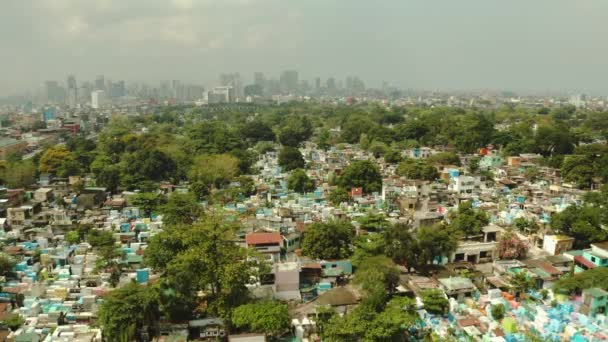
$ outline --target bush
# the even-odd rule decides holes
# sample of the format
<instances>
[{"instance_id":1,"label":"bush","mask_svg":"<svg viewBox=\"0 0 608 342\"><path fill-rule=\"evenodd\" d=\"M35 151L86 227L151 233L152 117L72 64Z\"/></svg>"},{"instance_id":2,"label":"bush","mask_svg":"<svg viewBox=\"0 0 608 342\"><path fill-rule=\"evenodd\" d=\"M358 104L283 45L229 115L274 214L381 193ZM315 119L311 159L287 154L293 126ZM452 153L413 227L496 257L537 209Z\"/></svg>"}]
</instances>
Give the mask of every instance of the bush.
<instances>
[{"instance_id":1,"label":"bush","mask_svg":"<svg viewBox=\"0 0 608 342\"><path fill-rule=\"evenodd\" d=\"M493 318L496 320L502 320L500 319L504 318L505 312L505 308L503 304L495 304L497 305L492 305L491 310L492 319Z\"/></svg>"},{"instance_id":2,"label":"bush","mask_svg":"<svg viewBox=\"0 0 608 342\"><path fill-rule=\"evenodd\" d=\"M8 316L3 322L3 324L13 331L15 331L21 327L25 322L25 320L18 314L13 313Z\"/></svg>"}]
</instances>

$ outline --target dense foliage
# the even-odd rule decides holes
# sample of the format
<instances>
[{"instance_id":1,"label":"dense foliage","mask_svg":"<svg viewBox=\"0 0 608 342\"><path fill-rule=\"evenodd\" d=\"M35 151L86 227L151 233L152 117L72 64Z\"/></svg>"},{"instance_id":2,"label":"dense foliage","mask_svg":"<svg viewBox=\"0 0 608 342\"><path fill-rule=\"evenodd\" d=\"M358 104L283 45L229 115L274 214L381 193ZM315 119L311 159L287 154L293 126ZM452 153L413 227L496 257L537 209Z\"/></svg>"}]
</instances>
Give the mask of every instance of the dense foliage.
<instances>
[{"instance_id":1,"label":"dense foliage","mask_svg":"<svg viewBox=\"0 0 608 342\"><path fill-rule=\"evenodd\" d=\"M351 244L355 234L354 227L346 222L334 221L325 223L315 223L306 227L302 244L302 253L317 259L344 259L352 254Z\"/></svg>"}]
</instances>

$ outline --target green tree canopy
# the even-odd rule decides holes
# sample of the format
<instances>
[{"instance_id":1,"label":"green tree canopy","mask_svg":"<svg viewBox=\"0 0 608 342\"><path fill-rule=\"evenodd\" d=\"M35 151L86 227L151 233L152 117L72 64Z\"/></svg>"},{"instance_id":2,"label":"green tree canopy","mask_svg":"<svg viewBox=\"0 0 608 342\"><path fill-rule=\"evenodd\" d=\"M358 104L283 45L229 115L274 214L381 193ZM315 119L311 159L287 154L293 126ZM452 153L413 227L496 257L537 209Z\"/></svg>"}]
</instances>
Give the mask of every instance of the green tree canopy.
<instances>
[{"instance_id":1,"label":"green tree canopy","mask_svg":"<svg viewBox=\"0 0 608 342\"><path fill-rule=\"evenodd\" d=\"M280 150L278 157L278 162L281 167L286 171L290 171L298 168L302 168L306 165L303 157L301 153L298 149L293 147L285 146Z\"/></svg>"},{"instance_id":2,"label":"green tree canopy","mask_svg":"<svg viewBox=\"0 0 608 342\"><path fill-rule=\"evenodd\" d=\"M253 254L248 254L247 250L235 244L236 238L235 234L237 227L229 222L220 213L211 213L193 225L184 225L168 227L160 233L151 238L144 258L147 265L163 272L161 278L162 288L166 289L161 297L161 302L173 320L187 319L196 306L197 292L204 291L207 304L207 313L229 319L232 309L241 304L247 299L247 290L245 286L256 274L255 270L263 271L264 265L259 263Z\"/></svg>"},{"instance_id":3,"label":"green tree canopy","mask_svg":"<svg viewBox=\"0 0 608 342\"><path fill-rule=\"evenodd\" d=\"M449 307L449 302L442 290L432 289L428 289L421 292L421 297L423 304L424 309L433 314L444 315L448 313Z\"/></svg>"},{"instance_id":4,"label":"green tree canopy","mask_svg":"<svg viewBox=\"0 0 608 342\"><path fill-rule=\"evenodd\" d=\"M275 135L270 125L260 120L254 120L247 123L241 127L240 131L243 137L253 142L266 141L275 141Z\"/></svg>"},{"instance_id":5,"label":"green tree canopy","mask_svg":"<svg viewBox=\"0 0 608 342\"><path fill-rule=\"evenodd\" d=\"M138 339L145 330L149 336L156 336L155 327L155 322L159 321L160 315L158 301L158 293L157 288L148 286L137 285L136 283L131 283L127 285L111 292L105 297L98 312L99 322L105 338L110 342L117 341L127 341Z\"/></svg>"},{"instance_id":6,"label":"green tree canopy","mask_svg":"<svg viewBox=\"0 0 608 342\"><path fill-rule=\"evenodd\" d=\"M278 302L270 301L260 302L242 305L236 308L232 314L232 324L237 328L247 332L263 333L269 336L278 337L288 331L291 325L290 317L287 305Z\"/></svg>"},{"instance_id":7,"label":"green tree canopy","mask_svg":"<svg viewBox=\"0 0 608 342\"><path fill-rule=\"evenodd\" d=\"M196 157L188 174L188 177L191 182L197 182L201 184L207 189L218 189L224 186L234 179L239 174L239 159L229 154L219 154L217 155L201 155Z\"/></svg>"},{"instance_id":8,"label":"green tree canopy","mask_svg":"<svg viewBox=\"0 0 608 342\"><path fill-rule=\"evenodd\" d=\"M338 187L330 192L328 199L333 205L338 205L341 203L350 201L349 200L349 196L347 191L343 188Z\"/></svg>"},{"instance_id":9,"label":"green tree canopy","mask_svg":"<svg viewBox=\"0 0 608 342\"><path fill-rule=\"evenodd\" d=\"M449 165L453 165L460 166L461 164L460 158L457 153L449 152L441 152L432 155L427 158L427 159L430 164Z\"/></svg>"},{"instance_id":10,"label":"green tree canopy","mask_svg":"<svg viewBox=\"0 0 608 342\"><path fill-rule=\"evenodd\" d=\"M560 278L554 284L553 289L558 292L569 294L573 292L577 292L579 293L584 289L597 287L608 291L608 282L605 280L608 279L608 267L598 267L592 269L586 270L582 272Z\"/></svg>"},{"instance_id":11,"label":"green tree canopy","mask_svg":"<svg viewBox=\"0 0 608 342\"><path fill-rule=\"evenodd\" d=\"M4 275L7 272L11 271L16 264L16 260L7 254L4 253L0 253L0 275Z\"/></svg>"},{"instance_id":12,"label":"green tree canopy","mask_svg":"<svg viewBox=\"0 0 608 342\"><path fill-rule=\"evenodd\" d=\"M149 217L153 211L159 208L159 206L163 204L164 198L159 194L148 192L141 192L143 193L138 193L134 195L129 198L130 205L137 207L144 211L144 216Z\"/></svg>"},{"instance_id":13,"label":"green tree canopy","mask_svg":"<svg viewBox=\"0 0 608 342\"><path fill-rule=\"evenodd\" d=\"M364 193L370 193L380 191L382 187L382 178L378 166L370 161L364 160L366 161L355 161L345 168L337 181L338 185L348 190L353 187L362 187Z\"/></svg>"},{"instance_id":14,"label":"green tree canopy","mask_svg":"<svg viewBox=\"0 0 608 342\"><path fill-rule=\"evenodd\" d=\"M456 231L462 232L467 237L478 235L482 233L482 228L489 224L489 219L486 213L482 211L474 209L470 201L466 201L461 203L458 207L457 211L450 212L449 217L450 222L449 227Z\"/></svg>"},{"instance_id":15,"label":"green tree canopy","mask_svg":"<svg viewBox=\"0 0 608 342\"><path fill-rule=\"evenodd\" d=\"M297 170L293 170L287 180L287 184L289 189L300 193L304 193L309 192L315 189L315 184L314 180L310 179L304 170L300 169L295 169Z\"/></svg>"},{"instance_id":16,"label":"green tree canopy","mask_svg":"<svg viewBox=\"0 0 608 342\"><path fill-rule=\"evenodd\" d=\"M64 164L69 162L74 161L75 157L65 146L61 145L57 145L46 150L40 159L39 166L39 172L44 173L57 174Z\"/></svg>"},{"instance_id":17,"label":"green tree canopy","mask_svg":"<svg viewBox=\"0 0 608 342\"><path fill-rule=\"evenodd\" d=\"M163 223L168 225L191 224L197 220L202 214L202 210L193 195L189 193L184 194L175 192L170 195L166 204L161 207L161 212L163 216Z\"/></svg>"},{"instance_id":18,"label":"green tree canopy","mask_svg":"<svg viewBox=\"0 0 608 342\"><path fill-rule=\"evenodd\" d=\"M398 175L406 177L410 179L416 179L432 181L438 178L439 174L436 168L425 160L406 158L405 160L401 161L398 165L396 172Z\"/></svg>"},{"instance_id":19,"label":"green tree canopy","mask_svg":"<svg viewBox=\"0 0 608 342\"><path fill-rule=\"evenodd\" d=\"M608 232L603 227L604 222L607 222L607 218L604 212L606 210L598 206L584 205L580 206L576 205L571 205L562 211L553 215L550 222L551 226L556 232L570 236L575 238L574 247L579 249L588 248L591 243L603 241L608 239Z\"/></svg>"},{"instance_id":20,"label":"green tree canopy","mask_svg":"<svg viewBox=\"0 0 608 342\"><path fill-rule=\"evenodd\" d=\"M341 259L349 257L352 253L351 248L351 244L355 234L354 226L346 222L335 221L324 223L315 223L306 227L302 244L302 254L318 259Z\"/></svg>"}]
</instances>

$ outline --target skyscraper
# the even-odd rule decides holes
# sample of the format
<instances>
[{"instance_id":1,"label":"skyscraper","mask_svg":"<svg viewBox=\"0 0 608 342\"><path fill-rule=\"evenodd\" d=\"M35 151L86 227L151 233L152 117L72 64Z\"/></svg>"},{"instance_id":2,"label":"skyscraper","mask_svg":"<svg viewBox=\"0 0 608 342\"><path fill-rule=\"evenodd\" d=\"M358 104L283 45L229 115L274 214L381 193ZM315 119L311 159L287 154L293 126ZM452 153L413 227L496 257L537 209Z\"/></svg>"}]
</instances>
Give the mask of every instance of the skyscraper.
<instances>
[{"instance_id":1,"label":"skyscraper","mask_svg":"<svg viewBox=\"0 0 608 342\"><path fill-rule=\"evenodd\" d=\"M53 80L50 80L45 82L45 86L47 101L51 103L61 103L64 101L64 97L65 89L60 86L59 86L58 82Z\"/></svg>"},{"instance_id":2,"label":"skyscraper","mask_svg":"<svg viewBox=\"0 0 608 342\"><path fill-rule=\"evenodd\" d=\"M98 109L104 105L105 101L105 91L103 90L96 90L92 92L91 93L91 107L95 109Z\"/></svg>"},{"instance_id":3,"label":"skyscraper","mask_svg":"<svg viewBox=\"0 0 608 342\"><path fill-rule=\"evenodd\" d=\"M282 72L279 82L280 82L280 87L282 92L289 93L296 92L298 89L298 72L294 70L287 70Z\"/></svg>"},{"instance_id":4,"label":"skyscraper","mask_svg":"<svg viewBox=\"0 0 608 342\"><path fill-rule=\"evenodd\" d=\"M234 73L220 74L220 86L227 87L233 87L234 96L239 99L244 99L244 92L243 83L239 72Z\"/></svg>"},{"instance_id":5,"label":"skyscraper","mask_svg":"<svg viewBox=\"0 0 608 342\"><path fill-rule=\"evenodd\" d=\"M75 76L71 75L69 75L67 79L67 102L68 106L75 107L78 101L78 90Z\"/></svg>"},{"instance_id":6,"label":"skyscraper","mask_svg":"<svg viewBox=\"0 0 608 342\"><path fill-rule=\"evenodd\" d=\"M261 72L255 72L254 75L254 84L257 85L264 87L266 79L265 78L264 74Z\"/></svg>"},{"instance_id":7,"label":"skyscraper","mask_svg":"<svg viewBox=\"0 0 608 342\"><path fill-rule=\"evenodd\" d=\"M95 90L105 90L105 80L104 75L98 75L95 81Z\"/></svg>"}]
</instances>

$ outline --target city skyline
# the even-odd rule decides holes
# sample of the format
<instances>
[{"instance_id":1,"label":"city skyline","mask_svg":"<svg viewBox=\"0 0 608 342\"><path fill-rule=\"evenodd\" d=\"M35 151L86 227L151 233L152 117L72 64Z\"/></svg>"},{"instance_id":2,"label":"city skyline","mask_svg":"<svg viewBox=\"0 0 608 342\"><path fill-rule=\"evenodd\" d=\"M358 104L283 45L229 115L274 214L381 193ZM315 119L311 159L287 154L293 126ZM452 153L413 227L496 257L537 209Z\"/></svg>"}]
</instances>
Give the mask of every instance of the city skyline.
<instances>
[{"instance_id":1,"label":"city skyline","mask_svg":"<svg viewBox=\"0 0 608 342\"><path fill-rule=\"evenodd\" d=\"M248 77L256 71L271 73L294 68L308 79L323 76L341 79L356 73L371 87L379 87L384 81L401 88L475 90L479 89L510 90L521 92L560 91L607 94L608 88L605 84L607 47L601 43L608 30L602 15L608 8L608 2L597 0L580 2L550 1L495 3L480 1L430 3L421 1L388 1L380 5L361 2L327 2L313 1L296 4L270 0L266 1L230 0L221 2L176 0L172 1L136 1L126 4L112 0L80 1L62 0L33 2L10 2L2 6L5 17L0 35L7 53L0 65L0 94L8 95L36 88L46 80L62 80L70 73L82 79L92 79L101 72L109 79L138 80L144 82L175 79L212 85L219 73L237 70Z\"/></svg>"}]
</instances>

